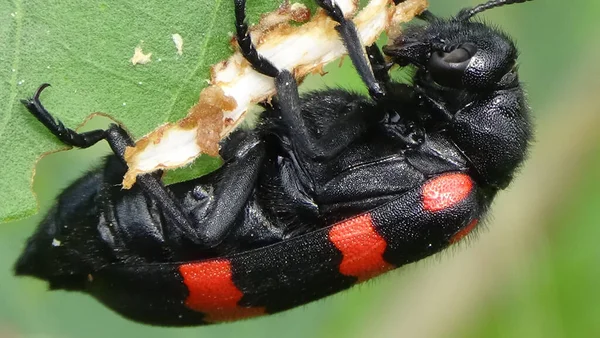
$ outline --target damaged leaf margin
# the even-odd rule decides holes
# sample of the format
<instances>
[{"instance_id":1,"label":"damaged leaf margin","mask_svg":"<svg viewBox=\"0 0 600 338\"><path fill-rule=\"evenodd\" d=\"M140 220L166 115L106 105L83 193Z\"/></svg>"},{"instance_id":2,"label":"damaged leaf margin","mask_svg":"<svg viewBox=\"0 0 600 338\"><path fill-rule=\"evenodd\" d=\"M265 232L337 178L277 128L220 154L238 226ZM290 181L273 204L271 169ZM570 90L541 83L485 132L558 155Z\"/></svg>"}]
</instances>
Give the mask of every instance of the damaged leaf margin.
<instances>
[{"instance_id":1,"label":"damaged leaf margin","mask_svg":"<svg viewBox=\"0 0 600 338\"><path fill-rule=\"evenodd\" d=\"M185 118L177 122L163 125L140 139L134 147L127 148L125 156L129 169L123 180L123 188L130 188L135 182L137 175L163 169L175 169L186 165L202 154L218 156L218 142L240 124L249 108L253 105L268 99L275 94L274 80L253 70L237 49L236 42L231 40L236 52L228 59L212 67L210 85L201 91L199 101L189 111ZM335 29L336 23L320 10L311 18L307 8L299 4L286 4L273 12L263 15L259 23L251 28L252 37L258 51L278 68L291 70L299 82L310 72L321 72L324 65L345 55L346 51ZM391 0L372 0L358 13L358 3L353 0L337 0L337 4L341 7L346 17L353 19L362 42L366 46L373 44L385 30L391 38L400 34L400 24L410 20L427 8L427 0L409 0L395 6ZM293 20L304 24L295 27L289 23Z\"/></svg>"}]
</instances>

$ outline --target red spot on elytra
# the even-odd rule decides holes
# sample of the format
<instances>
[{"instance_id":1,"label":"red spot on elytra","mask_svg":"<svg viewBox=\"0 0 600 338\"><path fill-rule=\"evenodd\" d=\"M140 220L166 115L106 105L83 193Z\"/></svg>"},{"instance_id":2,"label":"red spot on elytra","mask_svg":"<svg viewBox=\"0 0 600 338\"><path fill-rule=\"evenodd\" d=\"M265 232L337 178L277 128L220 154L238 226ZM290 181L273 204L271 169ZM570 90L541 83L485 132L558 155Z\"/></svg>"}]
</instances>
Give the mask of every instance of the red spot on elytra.
<instances>
[{"instance_id":1,"label":"red spot on elytra","mask_svg":"<svg viewBox=\"0 0 600 338\"><path fill-rule=\"evenodd\" d=\"M329 240L343 253L343 258L339 268L340 272L345 275L358 277L359 282L373 277L394 268L394 266L386 262L382 256L387 245L386 241L376 232L370 214L365 214L360 216L341 222L333 226L329 233Z\"/></svg>"},{"instance_id":2,"label":"red spot on elytra","mask_svg":"<svg viewBox=\"0 0 600 338\"><path fill-rule=\"evenodd\" d=\"M179 267L179 271L183 278L184 283L188 289L189 295L185 301L185 305L190 309L204 313L207 316L203 319L208 322L218 322L235 320L264 314L264 308L257 308L241 307L237 304L244 294L234 285L232 278L231 265L230 260L222 259L183 264Z\"/></svg>"},{"instance_id":3,"label":"red spot on elytra","mask_svg":"<svg viewBox=\"0 0 600 338\"><path fill-rule=\"evenodd\" d=\"M461 173L452 173L448 174L445 174L432 179L425 183L422 190L423 202L423 208L427 211L433 212L446 209L455 205L467 197L473 188L473 181L468 175Z\"/></svg>"},{"instance_id":4,"label":"red spot on elytra","mask_svg":"<svg viewBox=\"0 0 600 338\"><path fill-rule=\"evenodd\" d=\"M466 236L475 228L478 223L479 219L474 219L467 225L461 229L451 237L449 241L451 245L459 241Z\"/></svg>"}]
</instances>

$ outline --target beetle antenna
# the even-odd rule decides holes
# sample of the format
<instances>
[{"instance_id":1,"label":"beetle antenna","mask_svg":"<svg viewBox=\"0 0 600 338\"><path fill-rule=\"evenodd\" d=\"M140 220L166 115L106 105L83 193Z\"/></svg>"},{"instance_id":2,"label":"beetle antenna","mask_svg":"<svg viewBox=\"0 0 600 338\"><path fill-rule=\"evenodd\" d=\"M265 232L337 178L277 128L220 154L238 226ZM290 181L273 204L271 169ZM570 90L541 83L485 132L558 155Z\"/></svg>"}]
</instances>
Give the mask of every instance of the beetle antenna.
<instances>
[{"instance_id":1,"label":"beetle antenna","mask_svg":"<svg viewBox=\"0 0 600 338\"><path fill-rule=\"evenodd\" d=\"M498 7L511 4L518 3L522 3L533 0L491 0L487 2L476 6L470 9L462 10L459 14L457 18L461 21L465 21L469 19L477 14L492 8Z\"/></svg>"}]
</instances>

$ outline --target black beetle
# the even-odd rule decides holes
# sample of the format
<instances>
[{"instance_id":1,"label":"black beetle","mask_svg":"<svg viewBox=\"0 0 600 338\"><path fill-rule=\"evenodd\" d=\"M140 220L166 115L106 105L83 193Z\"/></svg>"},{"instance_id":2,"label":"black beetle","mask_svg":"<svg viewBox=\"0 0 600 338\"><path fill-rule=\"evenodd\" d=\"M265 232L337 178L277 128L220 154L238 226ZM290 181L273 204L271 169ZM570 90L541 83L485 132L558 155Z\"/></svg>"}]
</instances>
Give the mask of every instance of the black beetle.
<instances>
[{"instance_id":1,"label":"black beetle","mask_svg":"<svg viewBox=\"0 0 600 338\"><path fill-rule=\"evenodd\" d=\"M279 70L254 50L245 21L245 0L235 0L237 40L244 55L257 71L275 78L277 97L262 115L256 130L237 130L221 143L221 155L225 162L219 170L194 180L164 187L158 174L141 175L131 190L122 190L120 184L127 168L123 158L124 148L134 142L120 126L112 125L106 130L76 133L51 116L38 100L44 85L25 104L28 110L65 144L84 148L106 139L113 151L102 167L85 175L64 191L30 240L16 265L16 273L48 280L50 288L85 291L126 317L146 323L162 325L198 325L282 311L331 294L390 269L424 258L461 239L475 227L499 190L505 188L524 159L532 131L527 105L516 71L517 50L508 35L470 18L487 9L526 0L494 0L461 12L449 19L440 19L426 11L420 16L427 24L409 27L400 38L382 49L394 61L388 65L376 45L368 47L365 55L354 26L331 0L317 1L334 21L355 67L369 90L370 98L335 88L299 97L296 81L288 70ZM393 64L417 68L411 84L391 82L388 71Z\"/></svg>"}]
</instances>

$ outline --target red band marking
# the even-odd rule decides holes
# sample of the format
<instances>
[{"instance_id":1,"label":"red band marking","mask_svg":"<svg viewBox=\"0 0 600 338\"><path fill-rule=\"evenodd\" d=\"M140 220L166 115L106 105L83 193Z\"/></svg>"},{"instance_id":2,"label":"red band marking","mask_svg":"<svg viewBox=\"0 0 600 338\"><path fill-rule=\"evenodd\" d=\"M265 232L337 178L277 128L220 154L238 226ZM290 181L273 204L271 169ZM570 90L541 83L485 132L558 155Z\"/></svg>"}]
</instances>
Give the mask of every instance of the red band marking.
<instances>
[{"instance_id":1,"label":"red band marking","mask_svg":"<svg viewBox=\"0 0 600 338\"><path fill-rule=\"evenodd\" d=\"M242 298L243 294L234 284L232 280L231 264L229 260L223 259L219 259L186 264L182 264L178 269L183 278L184 283L189 291L189 295L184 304L190 309L204 313L207 316L203 319L208 322L215 322L230 321L264 314L264 308L247 308L238 306L238 302Z\"/></svg>"},{"instance_id":2,"label":"red band marking","mask_svg":"<svg viewBox=\"0 0 600 338\"><path fill-rule=\"evenodd\" d=\"M423 208L427 211L434 212L443 210L453 206L466 198L473 189L473 181L468 175L461 173L449 173L432 179L425 183L422 190L423 202Z\"/></svg>"},{"instance_id":3,"label":"red band marking","mask_svg":"<svg viewBox=\"0 0 600 338\"><path fill-rule=\"evenodd\" d=\"M474 219L467 225L454 234L449 240L450 244L453 244L459 241L466 236L475 228L478 223L479 219Z\"/></svg>"},{"instance_id":4,"label":"red band marking","mask_svg":"<svg viewBox=\"0 0 600 338\"><path fill-rule=\"evenodd\" d=\"M329 240L343 253L343 258L339 268L340 272L345 275L358 277L359 282L366 280L394 268L394 266L386 262L382 256L387 245L386 241L376 232L370 214L365 214L360 216L341 222L333 226L329 233Z\"/></svg>"}]
</instances>

